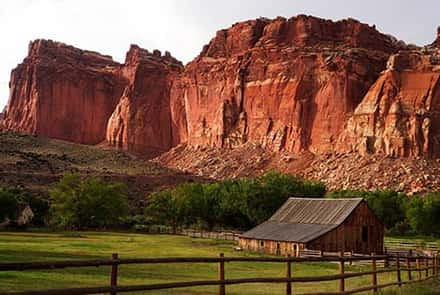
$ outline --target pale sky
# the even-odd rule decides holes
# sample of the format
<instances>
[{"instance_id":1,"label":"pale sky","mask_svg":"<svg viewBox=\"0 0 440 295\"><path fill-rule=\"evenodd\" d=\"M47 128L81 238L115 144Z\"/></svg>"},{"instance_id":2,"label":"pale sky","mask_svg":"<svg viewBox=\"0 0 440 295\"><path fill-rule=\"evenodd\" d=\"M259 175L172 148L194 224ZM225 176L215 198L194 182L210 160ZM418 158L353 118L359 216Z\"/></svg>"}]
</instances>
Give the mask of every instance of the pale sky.
<instances>
[{"instance_id":1,"label":"pale sky","mask_svg":"<svg viewBox=\"0 0 440 295\"><path fill-rule=\"evenodd\" d=\"M440 10L440 1L436 0L258 0L224 0L218 1L202 0L24 0L0 0L0 111L7 102L9 89L8 84L11 69L21 62L27 53L27 47L30 40L41 38L59 41L84 49L92 50L113 56L116 61L122 62L130 44L136 44L149 50L158 49L162 51L168 50L176 57L186 63L194 58L215 34L217 30L228 27L236 22L263 16L272 18L278 16L290 17L299 14L306 14L336 20L351 17L372 25L373 23L383 33L391 34L408 43L423 45L430 43L435 39L436 29L440 22L438 15Z\"/></svg>"}]
</instances>

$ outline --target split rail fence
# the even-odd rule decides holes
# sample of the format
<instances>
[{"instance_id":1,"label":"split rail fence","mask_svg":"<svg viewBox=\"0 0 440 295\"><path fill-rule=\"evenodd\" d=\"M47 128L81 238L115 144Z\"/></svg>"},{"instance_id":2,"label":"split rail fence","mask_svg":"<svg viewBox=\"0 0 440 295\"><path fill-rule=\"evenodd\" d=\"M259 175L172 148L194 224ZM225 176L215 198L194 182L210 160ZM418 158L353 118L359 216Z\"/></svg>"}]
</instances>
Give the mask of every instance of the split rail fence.
<instances>
[{"instance_id":1,"label":"split rail fence","mask_svg":"<svg viewBox=\"0 0 440 295\"><path fill-rule=\"evenodd\" d=\"M238 241L240 236L241 236L242 232L238 231L206 231L194 229L182 229L174 230L168 227L151 227L143 231L144 233L157 234L165 234L182 235L189 236L195 238L204 238L226 240L234 241ZM428 242L401 240L394 239L392 240L384 240L384 247L390 251L405 251L412 250L420 252L424 251L431 252L440 252L440 244L437 242Z\"/></svg>"},{"instance_id":2,"label":"split rail fence","mask_svg":"<svg viewBox=\"0 0 440 295\"><path fill-rule=\"evenodd\" d=\"M151 234L163 234L180 235L187 236L195 238L203 238L223 240L238 241L241 234L241 232L235 231L207 231L191 229L180 229L174 230L168 227L153 227L145 229L141 232Z\"/></svg>"},{"instance_id":3,"label":"split rail fence","mask_svg":"<svg viewBox=\"0 0 440 295\"><path fill-rule=\"evenodd\" d=\"M425 256L375 255L374 253L368 256L356 257L345 257L341 252L339 256L307 257L226 257L222 254L218 257L189 257L167 258L146 258L120 259L117 254L113 254L110 260L71 261L14 263L0 263L0 272L9 271L41 270L70 268L111 266L109 285L98 287L59 289L18 292L0 292L0 295L64 295L97 294L107 293L113 295L129 292L170 289L201 286L218 286L218 295L226 295L226 285L261 283L278 283L285 284L285 294L291 295L297 283L303 283L331 281L338 281L338 291L330 292L324 292L306 293L301 295L324 294L353 294L368 291L376 292L380 289L391 286L400 286L411 283L423 281L440 275L440 260L438 255L433 257ZM133 264L182 264L185 263L213 263L218 264L218 280L204 280L153 284L122 286L118 285L118 266ZM282 277L236 278L225 278L225 264L234 262L264 262L283 263L286 267L286 275ZM339 273L332 275L297 277L292 276L292 264L302 262L337 262L339 266ZM370 275L372 285L346 291L346 279ZM371 270L360 272L345 272L345 265L354 261L371 261ZM378 275L383 273L395 273L395 281L379 284ZM380 260L393 263L385 263L388 267L381 269L377 267ZM402 280L402 272L407 272L408 281Z\"/></svg>"}]
</instances>

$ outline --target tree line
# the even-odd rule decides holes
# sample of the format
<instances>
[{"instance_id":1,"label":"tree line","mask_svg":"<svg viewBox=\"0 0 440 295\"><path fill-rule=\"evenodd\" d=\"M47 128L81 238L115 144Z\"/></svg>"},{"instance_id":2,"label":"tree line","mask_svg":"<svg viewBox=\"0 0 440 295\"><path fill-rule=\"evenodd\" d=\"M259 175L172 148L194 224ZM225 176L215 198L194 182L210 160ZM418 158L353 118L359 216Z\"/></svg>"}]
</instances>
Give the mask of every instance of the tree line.
<instances>
[{"instance_id":1,"label":"tree line","mask_svg":"<svg viewBox=\"0 0 440 295\"><path fill-rule=\"evenodd\" d=\"M167 226L175 230L188 227L207 230L220 229L229 229L246 230L266 220L290 197L346 198L361 197L365 199L370 207L384 223L390 234L416 234L440 236L440 192L435 192L422 196L410 196L394 191L367 191L345 190L327 193L324 183L299 178L292 175L275 172L268 172L262 176L253 178L230 179L213 183L185 183L174 188L152 193L146 197L146 205L143 210L144 214L130 213L125 186L119 183L106 182L96 177L84 178L76 174L66 174L49 191L49 201L36 197L18 188L0 187L0 224L5 220L16 220L24 204L30 206L34 214L32 225L78 230L97 228L103 229L124 228L141 230L154 226Z\"/></svg>"},{"instance_id":2,"label":"tree line","mask_svg":"<svg viewBox=\"0 0 440 295\"><path fill-rule=\"evenodd\" d=\"M145 215L151 218L153 223L167 225L175 229L179 227L193 227L211 230L215 228L247 229L260 223L267 219L290 197L324 197L326 190L325 185L319 182L300 179L291 175L274 172L269 172L260 177L235 179L212 183L189 183L180 185L173 189L151 194L148 200L148 204L145 209Z\"/></svg>"},{"instance_id":3,"label":"tree line","mask_svg":"<svg viewBox=\"0 0 440 295\"><path fill-rule=\"evenodd\" d=\"M405 194L390 190L365 191L353 190L342 190L326 194L329 198L342 198L361 197L365 199L369 206L382 221L390 234L399 235L425 235L440 236L440 191L432 192L422 196L409 196Z\"/></svg>"}]
</instances>

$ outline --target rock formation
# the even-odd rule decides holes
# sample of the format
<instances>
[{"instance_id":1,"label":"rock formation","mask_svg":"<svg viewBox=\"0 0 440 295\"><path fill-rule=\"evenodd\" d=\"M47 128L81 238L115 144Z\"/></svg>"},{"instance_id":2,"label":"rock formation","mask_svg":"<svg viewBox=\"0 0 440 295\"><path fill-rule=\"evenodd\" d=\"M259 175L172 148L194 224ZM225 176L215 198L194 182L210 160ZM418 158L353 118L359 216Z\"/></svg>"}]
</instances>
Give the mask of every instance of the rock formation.
<instances>
[{"instance_id":1,"label":"rock formation","mask_svg":"<svg viewBox=\"0 0 440 295\"><path fill-rule=\"evenodd\" d=\"M195 146L233 147L248 142L255 142L270 150L285 150L297 153L307 150L317 153L328 151L335 143L346 121L385 66L389 54L398 51L399 45L394 39L380 33L374 28L353 20L334 22L306 16L300 16L289 19L279 18L273 20L261 19L239 23L226 30L219 31L198 57L185 67L185 71L173 88L171 95L174 137L179 141Z\"/></svg>"},{"instance_id":2,"label":"rock formation","mask_svg":"<svg viewBox=\"0 0 440 295\"><path fill-rule=\"evenodd\" d=\"M162 56L157 50L152 53L133 44L126 56L125 64L121 69L121 74L128 82L120 100L109 120L107 128L107 141L112 145L131 151L151 156L169 150L173 145L172 138L170 104L170 91L173 80L184 66L167 52Z\"/></svg>"},{"instance_id":3,"label":"rock formation","mask_svg":"<svg viewBox=\"0 0 440 295\"><path fill-rule=\"evenodd\" d=\"M436 156L440 155L440 53L437 49L425 48L424 50L412 51L402 51L391 56L387 64L387 68L371 88L350 119L338 143L338 150L343 152L352 151L357 151L363 154L368 153L378 153L396 157L405 157Z\"/></svg>"},{"instance_id":4,"label":"rock formation","mask_svg":"<svg viewBox=\"0 0 440 295\"><path fill-rule=\"evenodd\" d=\"M64 44L47 40L37 40L30 43L28 55L20 65L11 72L10 95L3 122L4 128L14 130L87 144L97 144L105 139L105 132L108 119L115 107L122 92L124 84L115 73L120 66L108 56L104 56L94 52L81 50Z\"/></svg>"},{"instance_id":5,"label":"rock formation","mask_svg":"<svg viewBox=\"0 0 440 295\"><path fill-rule=\"evenodd\" d=\"M30 43L28 57L12 71L11 78L10 98L2 121L3 129L13 130L86 144L97 144L107 140L112 145L136 152L147 154L167 151L172 145L169 94L172 82L183 66L167 52L163 57L157 50L152 53L133 45L128 52L125 64L120 64L113 61L111 57L88 51L84 51L65 44L48 40L37 40Z\"/></svg>"},{"instance_id":6,"label":"rock formation","mask_svg":"<svg viewBox=\"0 0 440 295\"><path fill-rule=\"evenodd\" d=\"M256 145L269 152L325 154L333 152L371 154L400 157L440 157L440 110L439 85L440 61L440 37L431 45L421 48L407 45L393 37L378 32L375 27L350 19L335 22L302 15L290 19L278 18L271 20L264 18L238 23L227 29L218 31L216 35L195 59L184 67L168 53L150 52L133 45L127 54L125 64L118 64L109 57L51 41L37 40L30 44L28 57L12 72L10 99L2 121L4 128L89 144L101 143L104 139L111 145L148 156L154 156L184 143L192 148L234 148L244 144Z\"/></svg>"},{"instance_id":7,"label":"rock formation","mask_svg":"<svg viewBox=\"0 0 440 295\"><path fill-rule=\"evenodd\" d=\"M437 29L437 35L436 40L430 45L433 47L435 47L440 48L440 25Z\"/></svg>"}]
</instances>

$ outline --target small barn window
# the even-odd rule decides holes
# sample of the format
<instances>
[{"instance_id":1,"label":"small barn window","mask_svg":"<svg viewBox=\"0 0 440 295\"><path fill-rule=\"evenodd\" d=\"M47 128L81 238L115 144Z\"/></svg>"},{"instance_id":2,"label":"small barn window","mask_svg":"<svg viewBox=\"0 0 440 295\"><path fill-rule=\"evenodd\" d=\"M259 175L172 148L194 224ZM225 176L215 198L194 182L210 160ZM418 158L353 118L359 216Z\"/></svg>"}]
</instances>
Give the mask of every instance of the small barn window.
<instances>
[{"instance_id":1,"label":"small barn window","mask_svg":"<svg viewBox=\"0 0 440 295\"><path fill-rule=\"evenodd\" d=\"M366 226L362 226L362 242L367 243L368 241L368 227Z\"/></svg>"},{"instance_id":2,"label":"small barn window","mask_svg":"<svg viewBox=\"0 0 440 295\"><path fill-rule=\"evenodd\" d=\"M264 247L264 241L261 240L260 243L260 247Z\"/></svg>"},{"instance_id":3,"label":"small barn window","mask_svg":"<svg viewBox=\"0 0 440 295\"><path fill-rule=\"evenodd\" d=\"M277 243L277 249L280 249L280 243Z\"/></svg>"}]
</instances>

